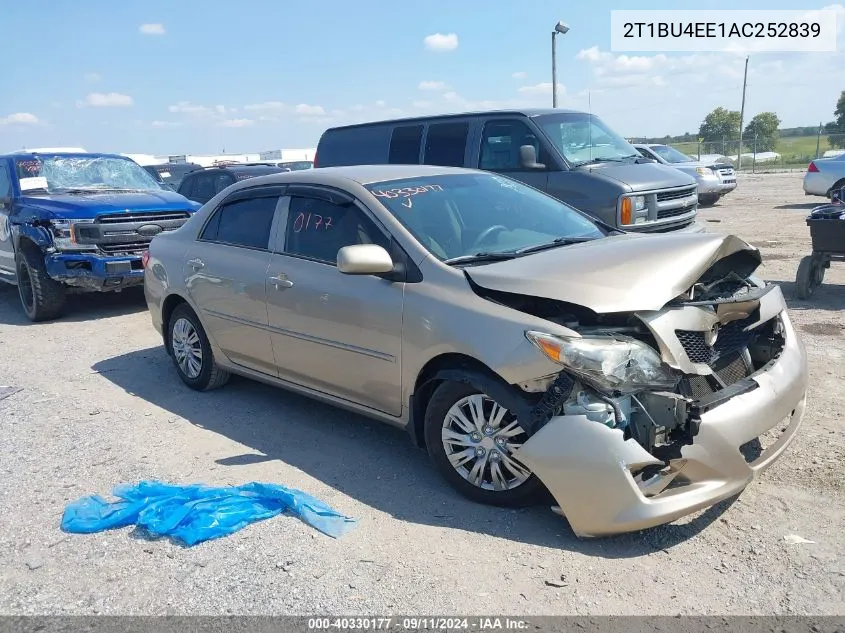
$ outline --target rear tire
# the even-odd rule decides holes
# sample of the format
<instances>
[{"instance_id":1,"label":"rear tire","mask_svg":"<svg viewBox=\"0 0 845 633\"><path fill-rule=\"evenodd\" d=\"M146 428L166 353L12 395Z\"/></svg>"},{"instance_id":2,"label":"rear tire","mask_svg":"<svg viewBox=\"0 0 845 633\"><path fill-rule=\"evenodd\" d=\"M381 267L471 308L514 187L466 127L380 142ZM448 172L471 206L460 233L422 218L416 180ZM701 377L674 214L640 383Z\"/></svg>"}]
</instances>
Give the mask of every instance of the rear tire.
<instances>
[{"instance_id":1,"label":"rear tire","mask_svg":"<svg viewBox=\"0 0 845 633\"><path fill-rule=\"evenodd\" d=\"M459 493L474 501L490 505L509 507L531 506L541 500L545 487L529 469L515 460L509 447L511 442L521 444L527 438L514 433L504 439L501 446L495 443L499 431L514 425L519 428L509 411L500 418L500 424L488 433L475 429L463 429L449 423L450 413L476 395L486 404L484 414L495 417L490 411L495 403L490 397L468 384L446 381L436 388L427 406L425 416L425 437L428 453L438 471ZM514 464L528 476L512 478L512 487L501 489L492 489L494 461L499 477L518 474L508 466ZM465 436L464 443L447 447L444 443L444 432L454 437ZM461 457L460 452L485 450L484 457ZM474 465L482 463L477 483L470 482ZM461 463L453 466L453 460Z\"/></svg>"},{"instance_id":2,"label":"rear tire","mask_svg":"<svg viewBox=\"0 0 845 633\"><path fill-rule=\"evenodd\" d=\"M834 184L827 193L826 196L827 198L832 199L833 193L838 192L845 186L845 179L841 179Z\"/></svg>"},{"instance_id":3,"label":"rear tire","mask_svg":"<svg viewBox=\"0 0 845 633\"><path fill-rule=\"evenodd\" d=\"M176 307L170 317L167 328L168 343L177 373L186 385L197 391L206 391L222 387L230 378L229 372L221 368L216 362L207 336L198 318L188 305L183 304Z\"/></svg>"},{"instance_id":4,"label":"rear tire","mask_svg":"<svg viewBox=\"0 0 845 633\"><path fill-rule=\"evenodd\" d=\"M32 322L38 322L56 319L64 313L66 302L65 287L48 276L41 252L28 244L23 244L16 255L16 269L18 290L21 304L26 315Z\"/></svg>"}]
</instances>

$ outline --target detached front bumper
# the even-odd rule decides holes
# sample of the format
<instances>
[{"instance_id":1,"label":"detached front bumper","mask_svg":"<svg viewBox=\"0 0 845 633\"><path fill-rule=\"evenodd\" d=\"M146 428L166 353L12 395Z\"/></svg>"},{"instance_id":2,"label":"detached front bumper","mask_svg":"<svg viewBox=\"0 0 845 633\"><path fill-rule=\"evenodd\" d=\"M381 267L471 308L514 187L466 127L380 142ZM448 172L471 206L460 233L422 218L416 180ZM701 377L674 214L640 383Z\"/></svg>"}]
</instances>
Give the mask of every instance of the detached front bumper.
<instances>
[{"instance_id":1,"label":"detached front bumper","mask_svg":"<svg viewBox=\"0 0 845 633\"><path fill-rule=\"evenodd\" d=\"M53 279L66 285L90 291L110 291L143 284L144 272L141 256L104 257L93 253L77 253L57 252L46 256L45 264L48 275Z\"/></svg>"},{"instance_id":2,"label":"detached front bumper","mask_svg":"<svg viewBox=\"0 0 845 633\"><path fill-rule=\"evenodd\" d=\"M785 345L780 357L747 378L757 384L755 389L734 397L702 415L700 429L692 444L682 447L680 459L671 460L667 469L644 484L636 481L631 472L649 465L663 465L632 439L624 441L622 431L611 429L581 416L560 416L552 419L525 443L514 456L530 468L547 487L578 537L600 536L633 531L667 523L736 495L779 457L794 438L803 418L808 380L806 353L785 311L781 315L784 327ZM752 461L746 461L739 447L773 429L784 429L779 438ZM662 476L677 484L660 492Z\"/></svg>"}]
</instances>

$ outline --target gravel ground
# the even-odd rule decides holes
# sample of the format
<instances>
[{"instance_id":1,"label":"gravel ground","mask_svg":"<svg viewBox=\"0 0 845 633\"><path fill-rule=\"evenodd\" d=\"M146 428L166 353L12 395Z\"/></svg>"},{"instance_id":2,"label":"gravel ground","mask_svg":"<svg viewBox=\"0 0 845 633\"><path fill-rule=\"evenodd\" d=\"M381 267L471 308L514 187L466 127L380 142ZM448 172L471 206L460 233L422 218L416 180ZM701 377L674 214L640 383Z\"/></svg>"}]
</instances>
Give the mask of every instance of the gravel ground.
<instances>
[{"instance_id":1,"label":"gravel ground","mask_svg":"<svg viewBox=\"0 0 845 633\"><path fill-rule=\"evenodd\" d=\"M795 301L793 283L799 259L811 250L805 215L819 200L803 196L800 174L745 175L734 193L701 215L711 231L737 234L763 249L762 277L781 284L810 353L811 393L804 428L786 455L736 499L677 523L634 534L589 541L576 539L565 521L542 507L517 512L479 506L459 498L439 479L422 452L412 447L403 432L247 380L235 380L221 391L201 395L182 387L152 327L139 292L75 301L71 315L56 323L33 325L23 320L14 288L0 287L0 383L23 388L0 403L0 614L262 614L307 613L700 614L844 614L845 569L842 527L845 523L843 410L845 406L845 265L835 263L812 301ZM149 541L129 529L91 535L65 535L58 526L65 503L92 492L107 494L116 483L146 478L229 485L258 479L301 488L361 521L357 531L333 541L288 515L255 524L230 537L186 549L165 541ZM812 543L787 543L786 535L799 535Z\"/></svg>"}]
</instances>

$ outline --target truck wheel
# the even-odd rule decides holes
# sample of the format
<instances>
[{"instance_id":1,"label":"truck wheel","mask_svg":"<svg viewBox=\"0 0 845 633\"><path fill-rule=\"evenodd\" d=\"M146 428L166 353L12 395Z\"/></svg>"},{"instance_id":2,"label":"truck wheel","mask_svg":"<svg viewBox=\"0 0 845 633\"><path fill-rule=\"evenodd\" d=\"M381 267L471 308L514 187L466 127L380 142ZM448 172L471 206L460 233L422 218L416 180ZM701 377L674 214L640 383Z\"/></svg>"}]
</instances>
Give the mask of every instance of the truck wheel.
<instances>
[{"instance_id":1,"label":"truck wheel","mask_svg":"<svg viewBox=\"0 0 845 633\"><path fill-rule=\"evenodd\" d=\"M805 300L810 298L821 284L823 280L825 270L824 265L813 256L806 256L800 261L796 276L796 295L798 299Z\"/></svg>"},{"instance_id":2,"label":"truck wheel","mask_svg":"<svg viewBox=\"0 0 845 633\"><path fill-rule=\"evenodd\" d=\"M34 322L44 321L58 318L63 314L66 301L65 289L62 285L49 277L46 270L41 253L27 245L23 245L18 252L16 259L17 285L22 306L28 318Z\"/></svg>"},{"instance_id":3,"label":"truck wheel","mask_svg":"<svg viewBox=\"0 0 845 633\"><path fill-rule=\"evenodd\" d=\"M183 382L191 388L200 391L211 390L222 386L228 381L230 374L216 363L208 338L196 315L186 304L181 304L174 310L168 322L168 342L176 369Z\"/></svg>"}]
</instances>

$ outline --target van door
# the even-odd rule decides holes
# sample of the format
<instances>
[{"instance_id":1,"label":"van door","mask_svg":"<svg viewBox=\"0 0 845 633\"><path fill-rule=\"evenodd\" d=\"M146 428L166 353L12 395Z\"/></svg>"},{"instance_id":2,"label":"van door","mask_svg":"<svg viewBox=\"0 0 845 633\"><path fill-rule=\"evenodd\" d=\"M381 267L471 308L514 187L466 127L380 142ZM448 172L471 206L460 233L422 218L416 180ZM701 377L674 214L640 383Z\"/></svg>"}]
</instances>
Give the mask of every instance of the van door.
<instances>
[{"instance_id":1,"label":"van door","mask_svg":"<svg viewBox=\"0 0 845 633\"><path fill-rule=\"evenodd\" d=\"M477 160L471 165L480 169L502 174L525 183L546 193L548 186L549 170L553 168L550 157L540 137L527 123L524 119L514 118L491 118L485 120L482 129ZM523 166L520 149L524 144L534 146L538 164L535 168Z\"/></svg>"}]
</instances>

